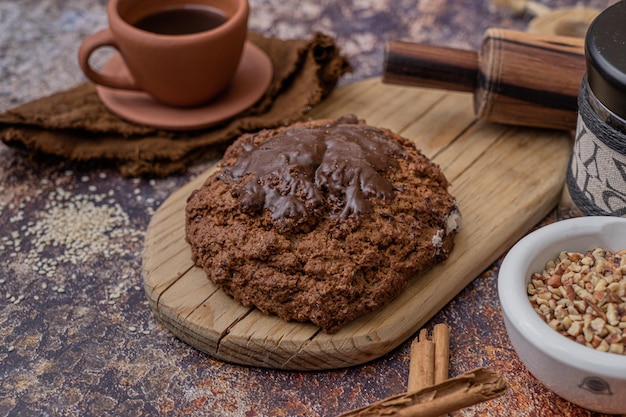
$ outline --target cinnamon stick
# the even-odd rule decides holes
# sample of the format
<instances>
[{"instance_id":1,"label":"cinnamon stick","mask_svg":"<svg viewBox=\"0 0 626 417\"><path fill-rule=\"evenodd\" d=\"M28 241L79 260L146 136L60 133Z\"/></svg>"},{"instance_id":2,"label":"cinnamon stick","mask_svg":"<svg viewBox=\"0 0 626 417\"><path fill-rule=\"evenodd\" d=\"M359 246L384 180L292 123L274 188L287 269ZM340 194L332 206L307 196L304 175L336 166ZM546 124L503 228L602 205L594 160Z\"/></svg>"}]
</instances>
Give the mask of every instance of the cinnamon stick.
<instances>
[{"instance_id":1,"label":"cinnamon stick","mask_svg":"<svg viewBox=\"0 0 626 417\"><path fill-rule=\"evenodd\" d=\"M429 338L428 329L422 329L412 343L410 350L410 358L409 373L407 391L415 391L446 380L448 379L449 363L450 328L444 323L440 323L434 326L432 340Z\"/></svg>"},{"instance_id":2,"label":"cinnamon stick","mask_svg":"<svg viewBox=\"0 0 626 417\"><path fill-rule=\"evenodd\" d=\"M461 409L500 396L508 389L508 385L500 375L493 371L483 368L478 368L456 377L417 391L395 395L361 408L342 413L338 417L380 417L384 416L405 417L435 417Z\"/></svg>"},{"instance_id":3,"label":"cinnamon stick","mask_svg":"<svg viewBox=\"0 0 626 417\"><path fill-rule=\"evenodd\" d=\"M436 384L444 381L448 379L449 365L450 327L444 323L439 323L434 326L433 331L433 339L435 347L434 370L434 383Z\"/></svg>"},{"instance_id":4,"label":"cinnamon stick","mask_svg":"<svg viewBox=\"0 0 626 417\"><path fill-rule=\"evenodd\" d=\"M416 339L411 343L409 372L408 383L408 391L416 391L434 384L435 372L435 343L428 339L428 329L422 329Z\"/></svg>"}]
</instances>

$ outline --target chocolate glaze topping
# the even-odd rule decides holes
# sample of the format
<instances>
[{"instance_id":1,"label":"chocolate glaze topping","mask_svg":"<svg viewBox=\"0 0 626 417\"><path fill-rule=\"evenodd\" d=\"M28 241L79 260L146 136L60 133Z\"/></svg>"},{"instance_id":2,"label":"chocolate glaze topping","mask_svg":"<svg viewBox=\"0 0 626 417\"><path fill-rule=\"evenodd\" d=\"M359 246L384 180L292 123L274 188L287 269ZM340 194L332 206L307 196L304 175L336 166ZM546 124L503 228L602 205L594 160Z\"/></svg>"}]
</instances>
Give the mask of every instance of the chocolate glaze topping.
<instances>
[{"instance_id":1,"label":"chocolate glaze topping","mask_svg":"<svg viewBox=\"0 0 626 417\"><path fill-rule=\"evenodd\" d=\"M233 197L237 199L242 211L252 214L266 208L271 211L273 220L301 216L308 217L321 210L325 203L332 205L331 216L343 219L371 211L368 195L386 199L394 199L394 186L382 175L387 169L398 166L396 158L405 155L400 145L388 139L380 129L360 124L355 116L344 116L333 123L320 127L297 127L284 130L258 146L253 145L254 136L245 144L234 165L225 167L219 178L227 183L241 183L233 190Z\"/></svg>"}]
</instances>

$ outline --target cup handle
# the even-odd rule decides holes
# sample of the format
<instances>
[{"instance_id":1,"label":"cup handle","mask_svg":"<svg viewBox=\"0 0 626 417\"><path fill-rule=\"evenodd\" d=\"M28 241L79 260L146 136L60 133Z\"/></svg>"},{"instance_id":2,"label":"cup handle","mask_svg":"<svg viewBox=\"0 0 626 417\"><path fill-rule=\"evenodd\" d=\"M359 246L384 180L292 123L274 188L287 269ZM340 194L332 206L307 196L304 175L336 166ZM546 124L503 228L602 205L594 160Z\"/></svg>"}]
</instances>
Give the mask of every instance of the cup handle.
<instances>
[{"instance_id":1,"label":"cup handle","mask_svg":"<svg viewBox=\"0 0 626 417\"><path fill-rule=\"evenodd\" d=\"M109 46L119 50L119 49L110 29L106 28L89 36L84 39L79 48L78 55L79 65L88 79L95 83L106 87L118 89L133 90L141 90L134 80L125 77L102 73L94 70L89 64L89 58L94 51L102 47Z\"/></svg>"}]
</instances>

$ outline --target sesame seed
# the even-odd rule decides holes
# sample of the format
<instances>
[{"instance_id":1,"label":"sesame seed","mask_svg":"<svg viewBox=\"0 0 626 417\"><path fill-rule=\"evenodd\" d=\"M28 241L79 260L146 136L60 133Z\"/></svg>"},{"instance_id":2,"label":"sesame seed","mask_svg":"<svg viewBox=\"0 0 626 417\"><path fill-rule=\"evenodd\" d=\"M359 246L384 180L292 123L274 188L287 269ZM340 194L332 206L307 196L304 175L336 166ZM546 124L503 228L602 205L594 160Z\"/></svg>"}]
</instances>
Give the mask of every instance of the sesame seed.
<instances>
[{"instance_id":1,"label":"sesame seed","mask_svg":"<svg viewBox=\"0 0 626 417\"><path fill-rule=\"evenodd\" d=\"M25 264L31 266L38 275L52 277L58 265L65 264L77 265L86 261L90 256L97 255L108 257L121 255L130 256L132 252L124 248L124 243L138 241L144 234L140 231L128 227L130 220L120 205L112 201L104 203L107 194L73 194L58 187L45 196L47 201L44 210L35 214L35 219L29 219L28 223L20 228L22 232L12 231L9 236L2 236L0 250L4 250L8 247L14 247L12 256L22 250L22 242L26 237L30 242L30 250L25 260ZM23 221L23 215L14 217L16 222ZM90 190L95 191L95 187L90 186Z\"/></svg>"},{"instance_id":2,"label":"sesame seed","mask_svg":"<svg viewBox=\"0 0 626 417\"><path fill-rule=\"evenodd\" d=\"M65 189L68 182L67 178L41 179L39 184L46 185L32 194L38 196L31 199L25 198L14 204L0 201L0 213L5 215L5 228L0 229L0 256L9 259L21 268L20 272L28 273L33 280L40 279L33 293L18 294L25 289L4 287L0 297L4 294L6 301L16 305L27 299L38 301L45 299L45 290L49 289L58 295L66 293L70 279L78 279L77 274L63 269L67 265L82 265L93 257L115 259L134 256L141 253L140 243L145 236L145 231L133 228L129 215L115 199L117 193L111 189L97 193L97 187L88 183L96 174L77 176L77 180L87 183L80 188ZM100 302L115 305L115 300L126 296L126 290L132 287L129 274L125 274L123 283L107 293L111 295ZM130 187L132 195L141 196L140 187ZM94 276L93 272L80 273L82 279ZM8 277L1 277L0 284L8 282ZM89 193L76 193L86 188L90 189ZM76 174L68 170L65 175L70 176ZM99 178L105 178L106 174L102 173Z\"/></svg>"}]
</instances>

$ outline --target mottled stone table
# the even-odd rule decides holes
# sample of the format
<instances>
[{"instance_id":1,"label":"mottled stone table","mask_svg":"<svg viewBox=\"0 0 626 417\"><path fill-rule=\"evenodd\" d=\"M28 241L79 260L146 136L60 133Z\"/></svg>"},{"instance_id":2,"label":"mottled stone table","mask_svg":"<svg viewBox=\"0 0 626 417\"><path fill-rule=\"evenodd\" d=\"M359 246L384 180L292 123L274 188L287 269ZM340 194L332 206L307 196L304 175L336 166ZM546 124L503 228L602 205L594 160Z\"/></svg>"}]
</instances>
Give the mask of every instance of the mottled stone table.
<instances>
[{"instance_id":1,"label":"mottled stone table","mask_svg":"<svg viewBox=\"0 0 626 417\"><path fill-rule=\"evenodd\" d=\"M207 167L195 166L186 175L160 179L129 179L102 167L80 168L63 161L32 161L28 156L0 144L0 415L23 416L229 415L244 416L331 416L405 390L408 371L408 341L383 358L355 368L321 372L287 372L238 366L214 360L177 340L155 320L147 305L142 286L141 257L144 233L152 214L169 194ZM510 10L485 0L367 0L345 1L317 0L251 0L251 30L283 38L307 38L314 30L333 35L354 66L354 72L341 79L341 85L381 75L384 40L407 40L476 49L485 29L495 26L524 30L532 16L514 16ZM0 111L84 82L74 56L82 38L106 25L105 1L0 0ZM451 371L452 376L478 366L488 366L502 372L512 389L500 399L463 410L454 415L525 416L589 416L594 414L570 404L543 388L528 372L513 351L504 328L496 294L497 263L482 274L427 324L446 322L452 326ZM551 8L580 3L574 0L544 1ZM611 1L586 1L586 6L606 7ZM555 210L543 223L551 222L562 216Z\"/></svg>"}]
</instances>

